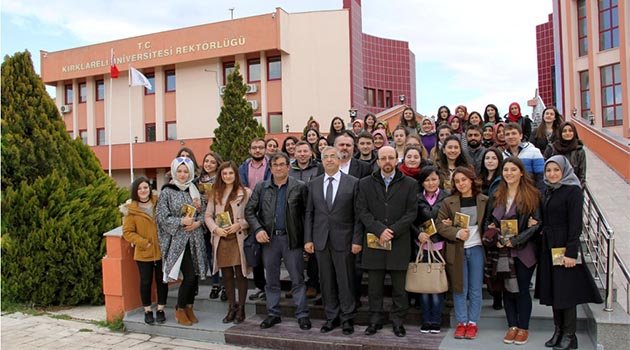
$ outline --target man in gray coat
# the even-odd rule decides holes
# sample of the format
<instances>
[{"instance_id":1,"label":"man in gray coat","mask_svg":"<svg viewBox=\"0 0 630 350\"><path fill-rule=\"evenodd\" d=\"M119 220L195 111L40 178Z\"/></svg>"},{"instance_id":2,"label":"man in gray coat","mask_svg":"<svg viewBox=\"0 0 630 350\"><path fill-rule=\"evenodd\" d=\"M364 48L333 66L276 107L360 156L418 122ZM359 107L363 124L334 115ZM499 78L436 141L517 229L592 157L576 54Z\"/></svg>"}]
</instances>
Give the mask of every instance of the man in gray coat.
<instances>
[{"instance_id":1,"label":"man in gray coat","mask_svg":"<svg viewBox=\"0 0 630 350\"><path fill-rule=\"evenodd\" d=\"M327 320L320 330L323 334L329 332L341 324L343 334L348 335L354 333L353 322L355 311L354 286L354 254L361 252L361 225L355 212L355 207L358 191L358 179L342 173L339 169L340 157L339 151L332 147L325 147L322 153L322 158L325 174L314 179L308 184L309 190L305 219L305 250L310 253L316 253L319 268L321 272L320 282L322 290L322 296Z\"/></svg>"},{"instance_id":2,"label":"man in gray coat","mask_svg":"<svg viewBox=\"0 0 630 350\"><path fill-rule=\"evenodd\" d=\"M417 215L417 207L418 185L416 181L396 170L397 157L395 149L389 146L379 149L377 163L380 169L371 175L360 180L359 185L359 193L357 201L357 212L366 232L376 235L382 245L391 241L392 250L384 250L367 247L367 239L363 239L362 267L368 271L368 298L370 314L370 324L365 331L365 335L372 335L382 328L383 320L383 294L385 273L389 273L392 281L392 300L393 304L390 317L395 335L403 338L406 334L403 322L408 310L408 301L405 285L406 272L411 251L410 240L410 232L411 226Z\"/></svg>"}]
</instances>

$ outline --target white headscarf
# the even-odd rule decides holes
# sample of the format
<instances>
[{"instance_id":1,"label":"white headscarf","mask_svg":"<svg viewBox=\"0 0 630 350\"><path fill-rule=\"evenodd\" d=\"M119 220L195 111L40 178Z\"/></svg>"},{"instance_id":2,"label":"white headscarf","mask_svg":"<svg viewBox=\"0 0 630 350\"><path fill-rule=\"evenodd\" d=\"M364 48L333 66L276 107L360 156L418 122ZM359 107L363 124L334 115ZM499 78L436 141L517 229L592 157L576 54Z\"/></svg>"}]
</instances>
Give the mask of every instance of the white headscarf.
<instances>
[{"instance_id":1,"label":"white headscarf","mask_svg":"<svg viewBox=\"0 0 630 350\"><path fill-rule=\"evenodd\" d=\"M557 189L563 185L569 185L582 186L579 180L575 174L572 166L566 157L562 155L556 155L549 158L545 163L545 170L549 162L556 163L560 168L562 172L562 177L559 182L555 183L550 183L546 177L544 178L544 182L549 188Z\"/></svg>"},{"instance_id":2,"label":"white headscarf","mask_svg":"<svg viewBox=\"0 0 630 350\"><path fill-rule=\"evenodd\" d=\"M191 196L193 200L200 198L200 194L197 188L193 183L194 175L194 165L192 159L185 157L176 157L171 163L171 174L173 182L179 189L183 191L188 189ZM177 169L181 164L187 165L188 173L188 179L183 183L179 181L176 175Z\"/></svg>"}]
</instances>

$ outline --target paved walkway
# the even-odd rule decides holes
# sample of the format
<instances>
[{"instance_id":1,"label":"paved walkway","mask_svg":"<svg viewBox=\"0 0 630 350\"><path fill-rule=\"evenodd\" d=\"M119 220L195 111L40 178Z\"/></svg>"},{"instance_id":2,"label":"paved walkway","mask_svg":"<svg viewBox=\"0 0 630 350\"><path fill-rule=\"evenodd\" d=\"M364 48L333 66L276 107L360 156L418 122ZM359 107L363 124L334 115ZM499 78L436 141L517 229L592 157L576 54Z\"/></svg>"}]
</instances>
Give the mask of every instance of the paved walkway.
<instances>
[{"instance_id":1,"label":"paved walkway","mask_svg":"<svg viewBox=\"0 0 630 350\"><path fill-rule=\"evenodd\" d=\"M129 349L140 350L144 349L183 350L213 349L220 350L244 349L243 348L221 344L199 342L166 337L160 337L144 334L125 332L115 332L108 329L94 325L89 319L94 315L103 315L100 320L104 319L105 309L101 307L80 307L58 312L56 316L51 314L39 316L26 315L21 313L17 313L2 315L1 322L1 349L6 350L55 350L62 349L66 350L113 349ZM58 319L59 315L67 315L74 318L70 320ZM74 319L75 316L82 319Z\"/></svg>"}]
</instances>

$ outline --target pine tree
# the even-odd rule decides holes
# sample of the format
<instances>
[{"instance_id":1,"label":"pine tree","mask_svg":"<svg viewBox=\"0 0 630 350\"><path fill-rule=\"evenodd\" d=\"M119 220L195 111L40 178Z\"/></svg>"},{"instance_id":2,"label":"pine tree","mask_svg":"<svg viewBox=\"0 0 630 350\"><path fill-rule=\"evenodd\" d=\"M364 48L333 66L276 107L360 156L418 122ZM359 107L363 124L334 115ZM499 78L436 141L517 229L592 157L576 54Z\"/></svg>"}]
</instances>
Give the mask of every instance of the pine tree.
<instances>
[{"instance_id":1,"label":"pine tree","mask_svg":"<svg viewBox=\"0 0 630 350\"><path fill-rule=\"evenodd\" d=\"M229 74L223 97L223 104L218 119L219 127L214 130L215 140L212 145L212 150L219 153L224 159L233 161L240 165L249 155L249 148L251 140L257 137L264 137L265 133L265 129L253 118L253 111L251 106L245 98L247 89L247 85L243 83L243 78L239 71L239 65L236 64L235 69Z\"/></svg>"},{"instance_id":2,"label":"pine tree","mask_svg":"<svg viewBox=\"0 0 630 350\"><path fill-rule=\"evenodd\" d=\"M102 284L101 261L104 254L104 241L101 234L121 224L116 206L128 196L125 190L117 188L116 183L105 174L92 150L79 140L71 140L54 102L47 94L43 83L33 69L30 53L26 51L5 57L2 67L2 234L1 244L3 260L2 277L2 297L10 301L41 305L97 303L102 301Z\"/></svg>"}]
</instances>

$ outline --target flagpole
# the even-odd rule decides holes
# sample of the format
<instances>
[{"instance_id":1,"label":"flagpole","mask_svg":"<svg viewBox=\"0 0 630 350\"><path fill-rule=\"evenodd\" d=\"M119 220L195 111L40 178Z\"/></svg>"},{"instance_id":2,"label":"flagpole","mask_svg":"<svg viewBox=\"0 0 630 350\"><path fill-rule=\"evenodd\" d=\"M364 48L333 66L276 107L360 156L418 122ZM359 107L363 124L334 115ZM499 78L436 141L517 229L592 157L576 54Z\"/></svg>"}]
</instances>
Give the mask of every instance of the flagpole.
<instances>
[{"instance_id":1,"label":"flagpole","mask_svg":"<svg viewBox=\"0 0 630 350\"><path fill-rule=\"evenodd\" d=\"M111 123L111 119L113 104L113 79L110 71L110 88L109 105L107 118L106 123L108 134L108 174L111 179L112 176L112 145L111 138L112 132ZM113 57L113 47L110 52L110 59L114 58ZM110 66L115 63L110 61Z\"/></svg>"},{"instance_id":2,"label":"flagpole","mask_svg":"<svg viewBox=\"0 0 630 350\"><path fill-rule=\"evenodd\" d=\"M131 109L131 68L129 63L128 67L129 77L128 100L128 112L129 134L129 139L130 161L130 174L131 182L132 184L134 179L133 164L133 153L132 132Z\"/></svg>"}]
</instances>

